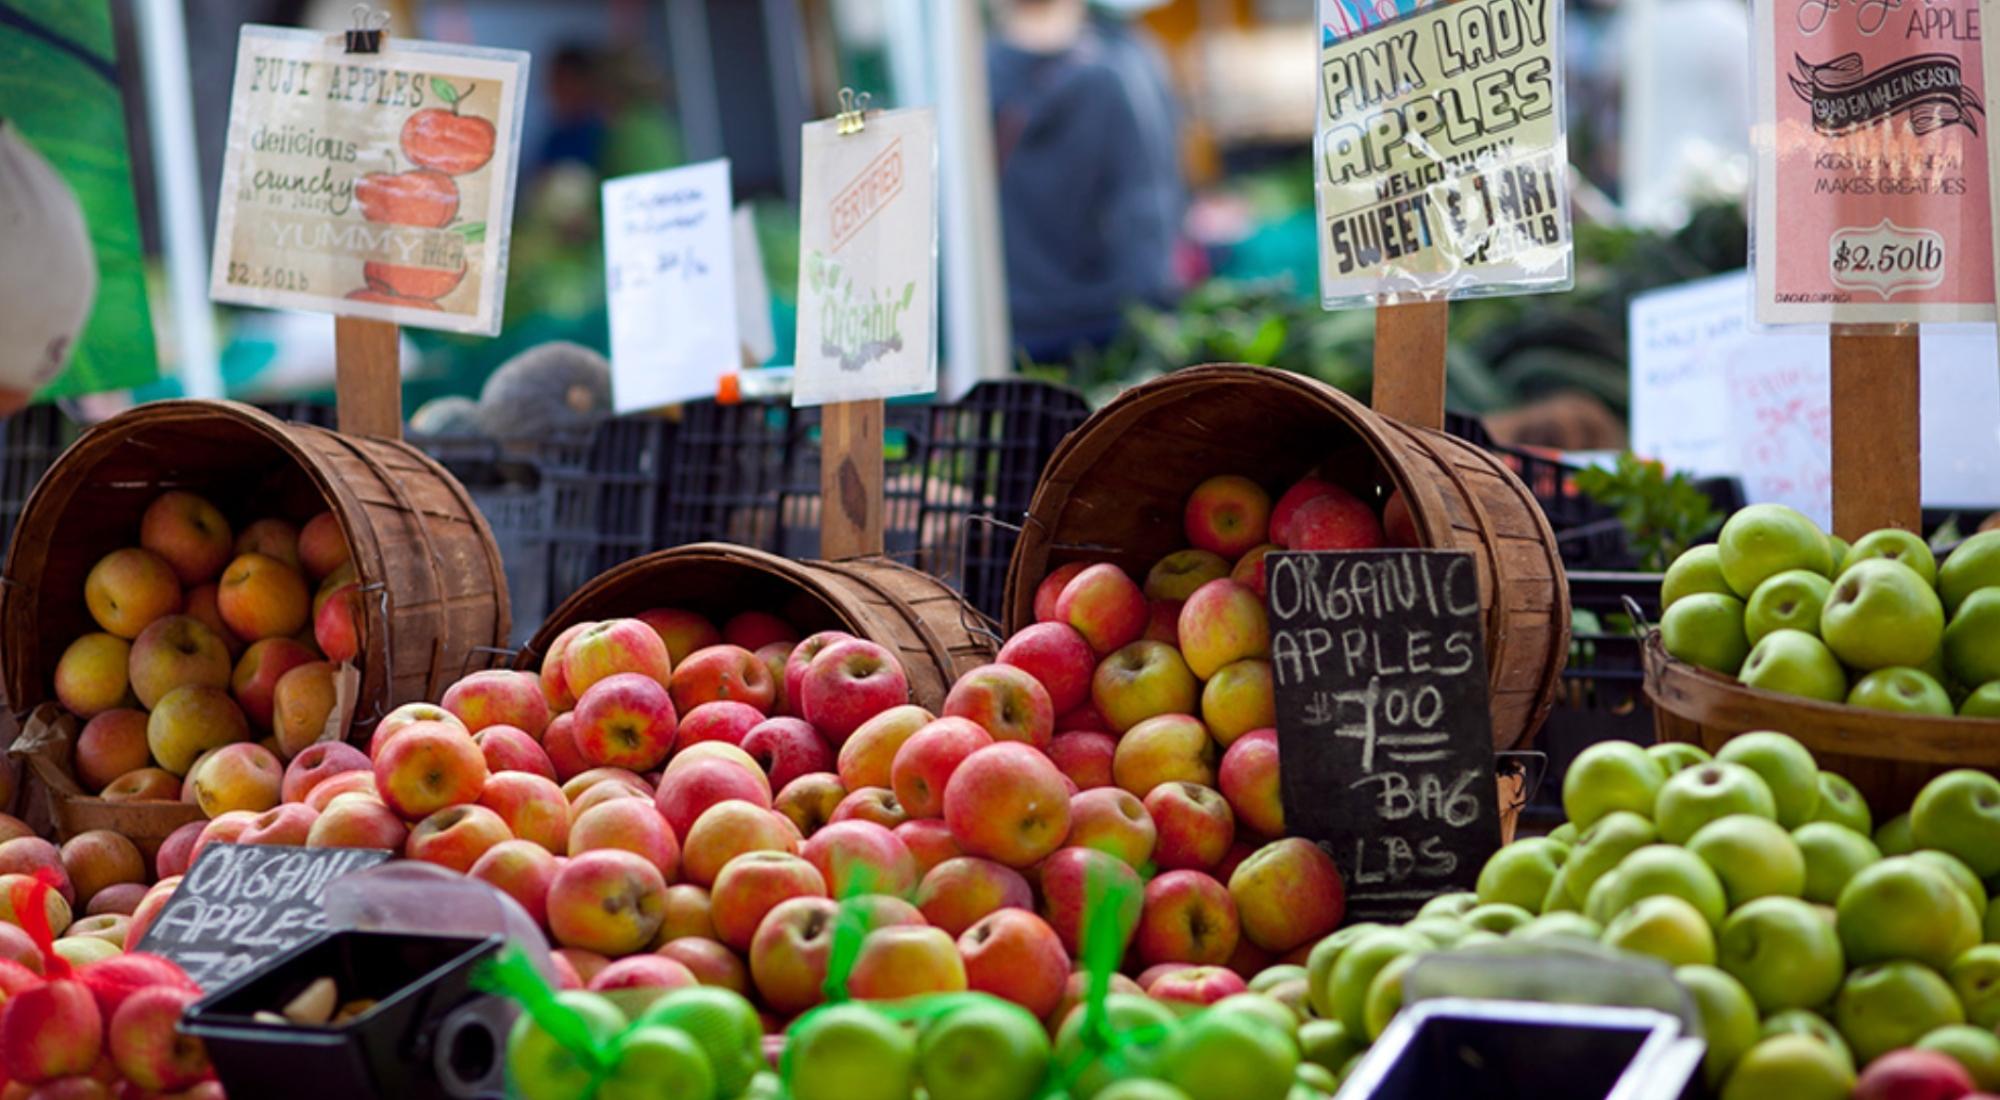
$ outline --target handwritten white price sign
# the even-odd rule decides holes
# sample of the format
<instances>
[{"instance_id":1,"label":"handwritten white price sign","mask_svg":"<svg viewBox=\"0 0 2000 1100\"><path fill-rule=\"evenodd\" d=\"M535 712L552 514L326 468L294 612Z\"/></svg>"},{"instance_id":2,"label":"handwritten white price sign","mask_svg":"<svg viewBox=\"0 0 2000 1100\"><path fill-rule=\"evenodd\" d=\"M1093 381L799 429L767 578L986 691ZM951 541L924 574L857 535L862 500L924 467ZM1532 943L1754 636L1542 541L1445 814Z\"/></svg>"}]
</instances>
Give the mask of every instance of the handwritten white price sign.
<instances>
[{"instance_id":1,"label":"handwritten white price sign","mask_svg":"<svg viewBox=\"0 0 2000 1100\"><path fill-rule=\"evenodd\" d=\"M730 169L728 160L715 160L690 166L609 180L603 184L605 254L614 402L618 412L630 412L715 395L720 379L740 366Z\"/></svg>"}]
</instances>

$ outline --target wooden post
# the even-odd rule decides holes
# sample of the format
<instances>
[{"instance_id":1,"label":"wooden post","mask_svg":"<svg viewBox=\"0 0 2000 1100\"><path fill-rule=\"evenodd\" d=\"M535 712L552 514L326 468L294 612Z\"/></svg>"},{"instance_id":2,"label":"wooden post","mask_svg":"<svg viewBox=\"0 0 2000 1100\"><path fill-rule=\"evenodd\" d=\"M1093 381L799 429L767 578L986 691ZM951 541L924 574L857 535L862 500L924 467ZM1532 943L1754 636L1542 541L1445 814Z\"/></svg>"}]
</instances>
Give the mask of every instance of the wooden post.
<instances>
[{"instance_id":1,"label":"wooden post","mask_svg":"<svg viewBox=\"0 0 2000 1100\"><path fill-rule=\"evenodd\" d=\"M1444 426L1448 301L1442 297L1376 307L1372 408L1380 414L1413 426L1442 430Z\"/></svg>"},{"instance_id":2,"label":"wooden post","mask_svg":"<svg viewBox=\"0 0 2000 1100\"><path fill-rule=\"evenodd\" d=\"M884 548L883 525L884 474L883 436L884 404L880 399L829 404L822 408L821 433L821 558L835 560L881 554Z\"/></svg>"},{"instance_id":3,"label":"wooden post","mask_svg":"<svg viewBox=\"0 0 2000 1100\"><path fill-rule=\"evenodd\" d=\"M1850 541L1878 528L1895 527L1921 534L1921 474L1919 338L1916 326L1868 325L1832 325L1830 334L1831 368L1831 480L1834 533Z\"/></svg>"},{"instance_id":4,"label":"wooden post","mask_svg":"<svg viewBox=\"0 0 2000 1100\"><path fill-rule=\"evenodd\" d=\"M335 317L337 428L344 433L401 439L402 428L398 326L393 323L348 317Z\"/></svg>"}]
</instances>

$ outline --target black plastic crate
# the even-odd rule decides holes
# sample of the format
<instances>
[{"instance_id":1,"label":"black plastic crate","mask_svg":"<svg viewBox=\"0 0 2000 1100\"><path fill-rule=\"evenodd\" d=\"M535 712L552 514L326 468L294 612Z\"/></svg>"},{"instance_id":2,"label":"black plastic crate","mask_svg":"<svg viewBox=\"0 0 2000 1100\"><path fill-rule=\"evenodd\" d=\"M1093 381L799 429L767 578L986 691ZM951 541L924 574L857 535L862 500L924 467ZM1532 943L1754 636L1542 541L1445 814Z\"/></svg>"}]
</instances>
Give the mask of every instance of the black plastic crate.
<instances>
[{"instance_id":1,"label":"black plastic crate","mask_svg":"<svg viewBox=\"0 0 2000 1100\"><path fill-rule=\"evenodd\" d=\"M1659 616L1660 573L1570 571L1567 575L1573 612L1569 657L1550 716L1535 737L1534 748L1547 756L1545 778L1524 809L1525 822L1553 825L1562 819L1561 789L1568 766L1582 750L1601 741L1619 739L1647 746L1655 741L1652 710L1645 697L1643 657L1626 604L1628 599L1637 604L1645 621L1656 622Z\"/></svg>"},{"instance_id":2,"label":"black plastic crate","mask_svg":"<svg viewBox=\"0 0 2000 1100\"><path fill-rule=\"evenodd\" d=\"M319 402L301 401L264 401L252 403L255 407L285 421L305 423L314 426L329 429L337 428L337 411L334 405Z\"/></svg>"},{"instance_id":3,"label":"black plastic crate","mask_svg":"<svg viewBox=\"0 0 2000 1100\"><path fill-rule=\"evenodd\" d=\"M550 497L549 529L550 609L585 583L611 567L661 547L661 520L676 424L655 417L620 417L601 422L590 437L550 441L543 447L543 474Z\"/></svg>"}]
</instances>

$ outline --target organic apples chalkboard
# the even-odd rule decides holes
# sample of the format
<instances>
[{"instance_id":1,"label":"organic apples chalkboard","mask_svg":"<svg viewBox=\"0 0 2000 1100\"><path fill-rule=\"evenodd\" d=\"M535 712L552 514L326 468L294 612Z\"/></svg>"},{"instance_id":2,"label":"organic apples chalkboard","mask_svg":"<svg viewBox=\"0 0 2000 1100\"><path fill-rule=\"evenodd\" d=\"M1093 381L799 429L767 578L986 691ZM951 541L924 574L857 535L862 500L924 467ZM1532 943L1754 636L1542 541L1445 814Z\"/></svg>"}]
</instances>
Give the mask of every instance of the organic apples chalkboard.
<instances>
[{"instance_id":1,"label":"organic apples chalkboard","mask_svg":"<svg viewBox=\"0 0 2000 1100\"><path fill-rule=\"evenodd\" d=\"M1471 889L1483 864L1499 845L1499 818L1477 574L1472 555L1455 551L1385 550L1377 551L1272 553L1265 561L1286 831L1318 841L1332 853L1346 882L1348 919L1404 919L1437 893Z\"/></svg>"}]
</instances>

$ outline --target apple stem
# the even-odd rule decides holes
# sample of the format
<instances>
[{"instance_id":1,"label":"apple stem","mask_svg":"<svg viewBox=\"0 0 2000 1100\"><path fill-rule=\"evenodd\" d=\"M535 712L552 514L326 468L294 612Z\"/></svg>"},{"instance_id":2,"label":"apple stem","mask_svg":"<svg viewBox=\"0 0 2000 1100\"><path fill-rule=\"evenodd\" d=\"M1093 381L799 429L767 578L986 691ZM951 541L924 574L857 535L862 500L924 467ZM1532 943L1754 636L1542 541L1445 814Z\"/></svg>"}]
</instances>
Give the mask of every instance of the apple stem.
<instances>
[{"instance_id":1,"label":"apple stem","mask_svg":"<svg viewBox=\"0 0 2000 1100\"><path fill-rule=\"evenodd\" d=\"M476 82L473 83L469 83L465 90L458 95L451 103L452 113L456 116L460 114L460 105L473 93L477 86Z\"/></svg>"}]
</instances>

